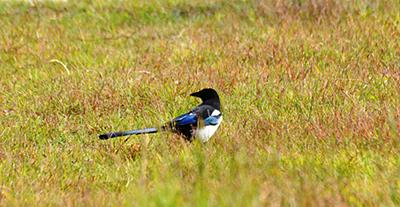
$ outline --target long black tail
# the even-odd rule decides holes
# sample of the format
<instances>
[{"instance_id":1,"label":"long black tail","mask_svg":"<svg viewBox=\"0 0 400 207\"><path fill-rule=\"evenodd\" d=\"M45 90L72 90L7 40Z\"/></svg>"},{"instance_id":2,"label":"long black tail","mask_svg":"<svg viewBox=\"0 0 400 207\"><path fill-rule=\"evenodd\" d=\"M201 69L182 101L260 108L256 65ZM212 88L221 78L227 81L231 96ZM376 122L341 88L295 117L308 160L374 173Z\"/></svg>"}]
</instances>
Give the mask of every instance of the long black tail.
<instances>
[{"instance_id":1,"label":"long black tail","mask_svg":"<svg viewBox=\"0 0 400 207\"><path fill-rule=\"evenodd\" d=\"M108 138L113 138L123 136L134 135L145 134L156 133L160 131L160 129L154 128L144 128L146 129L133 130L117 132L112 132L104 134L99 135L99 138L103 140L110 139Z\"/></svg>"}]
</instances>

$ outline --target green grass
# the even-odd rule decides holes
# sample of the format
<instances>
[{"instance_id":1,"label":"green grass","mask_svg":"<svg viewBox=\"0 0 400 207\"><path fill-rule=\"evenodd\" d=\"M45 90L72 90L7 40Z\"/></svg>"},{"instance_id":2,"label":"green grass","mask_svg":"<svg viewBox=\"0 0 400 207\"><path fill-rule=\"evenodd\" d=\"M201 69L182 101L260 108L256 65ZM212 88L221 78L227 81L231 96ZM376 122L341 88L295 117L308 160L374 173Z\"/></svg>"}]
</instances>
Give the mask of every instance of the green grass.
<instances>
[{"instance_id":1,"label":"green grass","mask_svg":"<svg viewBox=\"0 0 400 207\"><path fill-rule=\"evenodd\" d=\"M25 3L18 1L0 1L0 206L181 206L400 206L400 40L400 2L396 0L365 0L337 2L333 0L299 1L250 0L246 1L199 0L191 1L170 0L139 3L143 1L103 1L95 3L88 1ZM224 121L216 134L208 144L186 143L177 136L169 133L101 141L97 137L98 133L158 125L190 109L200 102L187 95L204 87L212 87L218 90L222 98Z\"/></svg>"}]
</instances>

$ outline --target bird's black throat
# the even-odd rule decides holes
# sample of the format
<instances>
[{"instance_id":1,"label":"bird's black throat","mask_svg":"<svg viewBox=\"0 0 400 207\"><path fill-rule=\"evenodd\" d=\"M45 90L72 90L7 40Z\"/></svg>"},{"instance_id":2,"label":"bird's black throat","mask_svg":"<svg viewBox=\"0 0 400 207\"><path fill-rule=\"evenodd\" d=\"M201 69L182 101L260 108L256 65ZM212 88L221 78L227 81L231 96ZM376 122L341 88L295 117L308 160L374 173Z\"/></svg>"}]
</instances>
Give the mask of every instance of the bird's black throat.
<instances>
[{"instance_id":1,"label":"bird's black throat","mask_svg":"<svg viewBox=\"0 0 400 207\"><path fill-rule=\"evenodd\" d=\"M218 97L216 97L216 98L204 100L203 101L202 105L209 105L216 109L220 111L220 101Z\"/></svg>"}]
</instances>

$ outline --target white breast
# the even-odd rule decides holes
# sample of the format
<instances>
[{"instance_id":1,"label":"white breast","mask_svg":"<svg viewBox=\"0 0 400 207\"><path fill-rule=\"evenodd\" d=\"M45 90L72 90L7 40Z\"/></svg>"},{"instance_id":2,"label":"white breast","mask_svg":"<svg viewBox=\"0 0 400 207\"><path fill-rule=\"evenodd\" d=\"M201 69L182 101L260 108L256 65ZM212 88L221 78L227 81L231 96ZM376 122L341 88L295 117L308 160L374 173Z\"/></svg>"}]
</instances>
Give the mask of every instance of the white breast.
<instances>
[{"instance_id":1,"label":"white breast","mask_svg":"<svg viewBox=\"0 0 400 207\"><path fill-rule=\"evenodd\" d=\"M197 129L195 133L195 137L199 139L200 139L200 141L204 143L208 141L214 133L215 133L219 126L222 121L222 116L221 116L218 121L218 124L216 125L212 125L206 126L200 129Z\"/></svg>"}]
</instances>

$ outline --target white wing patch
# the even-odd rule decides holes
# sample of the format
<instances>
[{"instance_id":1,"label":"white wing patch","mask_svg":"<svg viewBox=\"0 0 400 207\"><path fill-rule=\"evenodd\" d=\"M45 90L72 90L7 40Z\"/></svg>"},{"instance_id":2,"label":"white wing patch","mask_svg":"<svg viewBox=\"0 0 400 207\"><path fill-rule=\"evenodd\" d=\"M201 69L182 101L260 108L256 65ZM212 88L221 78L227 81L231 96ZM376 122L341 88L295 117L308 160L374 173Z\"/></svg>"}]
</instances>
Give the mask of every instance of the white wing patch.
<instances>
[{"instance_id":1,"label":"white wing patch","mask_svg":"<svg viewBox=\"0 0 400 207\"><path fill-rule=\"evenodd\" d=\"M222 121L222 116L221 116L218 121L218 124L216 125L209 125L195 131L195 137L199 139L200 139L200 141L204 143L208 141L214 133L215 133L219 126ZM212 114L214 116L218 116L221 113L217 110L214 110ZM216 115L215 114L215 113L218 114ZM219 112L217 113L215 112Z\"/></svg>"},{"instance_id":2,"label":"white wing patch","mask_svg":"<svg viewBox=\"0 0 400 207\"><path fill-rule=\"evenodd\" d=\"M221 114L222 113L218 110L216 109L212 112L211 116L217 116Z\"/></svg>"}]
</instances>

